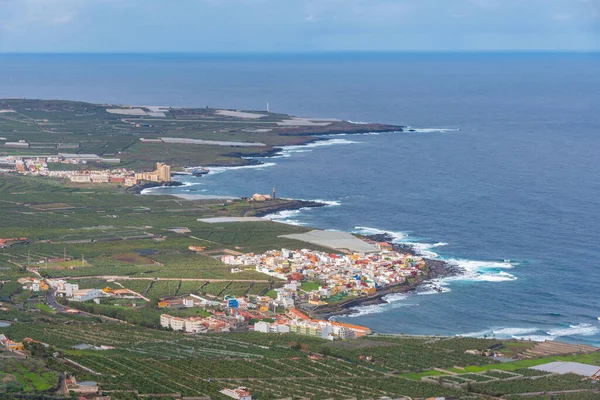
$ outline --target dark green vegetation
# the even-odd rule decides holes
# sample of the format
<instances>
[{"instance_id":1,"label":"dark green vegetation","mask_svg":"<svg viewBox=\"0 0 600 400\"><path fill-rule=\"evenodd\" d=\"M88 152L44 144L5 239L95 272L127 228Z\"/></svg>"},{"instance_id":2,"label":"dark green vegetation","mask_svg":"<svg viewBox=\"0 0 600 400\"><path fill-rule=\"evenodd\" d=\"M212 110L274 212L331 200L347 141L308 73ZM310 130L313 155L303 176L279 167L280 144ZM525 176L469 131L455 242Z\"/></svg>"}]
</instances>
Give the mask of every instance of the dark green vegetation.
<instances>
[{"instance_id":1,"label":"dark green vegetation","mask_svg":"<svg viewBox=\"0 0 600 400\"><path fill-rule=\"evenodd\" d=\"M50 277L85 276L91 277L109 275L162 278L224 279L233 280L266 280L265 276L252 271L231 274L229 268L215 258L229 249L240 252L257 251L281 247L299 248L306 247L306 243L277 237L284 234L304 232L308 229L269 222L209 224L197 221L199 217L222 216L217 201L187 201L169 197L132 195L123 193L113 187L71 187L49 179L5 175L0 178L0 213L2 217L0 237L26 237L30 243L0 250L0 279L9 280L24 275L27 267L39 269L42 274ZM58 203L68 205L68 209L49 209L38 206ZM188 227L192 233L181 234L168 231L173 227ZM206 255L190 251L188 246L201 246L206 248ZM46 259L62 258L66 254L72 261L44 263ZM19 289L7 283L0 291L1 295Z\"/></svg>"},{"instance_id":2,"label":"dark green vegetation","mask_svg":"<svg viewBox=\"0 0 600 400\"><path fill-rule=\"evenodd\" d=\"M42 361L35 359L0 358L0 394L8 392L43 392L56 387L58 382L58 374L54 371L50 370Z\"/></svg>"},{"instance_id":3,"label":"dark green vegetation","mask_svg":"<svg viewBox=\"0 0 600 400\"><path fill-rule=\"evenodd\" d=\"M483 357L464 353L465 349L483 349L498 343L494 340L462 338L410 337L370 337L350 341L332 342L305 336L250 333L214 334L191 336L136 326L99 322L90 318L56 315L51 318L35 315L0 331L16 341L28 337L53 345L61 356L29 361L49 380L57 376L50 370L72 372L81 380L93 380L99 382L103 390L134 391L142 395L151 394L179 393L183 396L209 396L215 399L225 399L218 390L246 385L257 399L274 399L307 395L312 399L343 398L376 398L381 396L422 398L436 396L456 396L462 399L546 391L581 390L582 397L555 397L561 399L594 399L592 391L596 386L573 375L528 376L528 370L514 370L510 373L492 370L503 366ZM430 371L434 367L455 370L457 365L483 365L491 370L480 373L462 371L456 375L443 374L429 382L410 379L407 371ZM107 351L73 350L73 346L82 343L111 346L116 349ZM570 356L583 362L600 358L599 354ZM10 374L21 360L11 360L13 367L2 372ZM77 364L90 369L84 371Z\"/></svg>"},{"instance_id":4,"label":"dark green vegetation","mask_svg":"<svg viewBox=\"0 0 600 400\"><path fill-rule=\"evenodd\" d=\"M136 390L141 394L180 393L186 396L208 395L214 398L225 398L217 391L227 387L248 386L257 399L271 399L310 394L310 398L341 398L348 397L369 398L405 395L416 397L467 395L466 390L445 388L435 384L414 381L395 375L398 365L393 359L377 356L383 352L408 355L422 367L431 367L440 361L444 364L488 362L483 358L463 354L464 347L487 347L492 341L465 339L450 340L405 338L380 340L371 339L334 343L312 337L289 335L284 336L248 333L190 336L176 333L110 323L98 323L86 318L56 315L51 320L38 316L28 322L16 323L0 331L17 341L27 337L53 344L62 356L45 361L55 370L73 372L81 379L98 381L104 390ZM100 351L75 351L71 347L80 343L114 346L116 350ZM435 362L421 355L424 348L430 348L439 358ZM70 361L81 364L95 372L83 371ZM314 359L308 357L311 353L319 353L325 356ZM371 361L362 360L360 355L370 355L374 357Z\"/></svg>"},{"instance_id":5,"label":"dark green vegetation","mask_svg":"<svg viewBox=\"0 0 600 400\"><path fill-rule=\"evenodd\" d=\"M264 294L279 283L251 269L231 274L231 268L218 260L219 256L228 252L258 252L278 247L301 248L306 247L306 243L278 237L285 234L303 232L308 229L270 222L234 223L211 224L199 222L198 218L236 214L243 206L228 208L218 201L187 201L169 197L135 195L123 192L114 186L80 187L65 184L56 180L12 175L0 176L0 237L25 237L29 243L0 249L0 282L0 298L30 307L27 298L31 293L22 293L22 285L15 281L20 277L32 276L35 271L46 277L71 279L83 288L131 289L150 301L135 301L136 308L132 309L131 302L118 303L112 302L95 306L79 305L99 314L153 327L158 326L160 311L155 305L161 297L195 294L209 296ZM191 233L181 234L168 230L174 227L188 227ZM189 246L205 247L203 252L190 251ZM66 254L68 261L61 261Z\"/></svg>"},{"instance_id":6,"label":"dark green vegetation","mask_svg":"<svg viewBox=\"0 0 600 400\"><path fill-rule=\"evenodd\" d=\"M376 131L399 131L401 127L377 124L357 125L342 121L336 121L326 126L280 126L279 122L290 119L288 115L260 112L261 118L243 118L219 114L216 109L166 109L164 117L140 116L110 113L106 109L123 109L127 106L101 105L70 101L9 99L0 101L0 110L9 111L0 113L0 137L5 137L10 142L25 140L30 144L30 148L20 149L0 146L0 155L51 155L61 153L95 154L109 158L117 157L122 159L121 165L136 169L151 169L158 160L177 166L218 165L237 165L249 162L239 156L265 154L272 152L274 146L301 144L314 140L314 135ZM260 143L267 146L234 147L230 146L176 144L157 142L141 142L141 138L147 139L170 138L184 138L217 141Z\"/></svg>"},{"instance_id":7,"label":"dark green vegetation","mask_svg":"<svg viewBox=\"0 0 600 400\"><path fill-rule=\"evenodd\" d=\"M215 200L189 201L169 197L134 195L115 185L77 185L47 178L20 177L12 174L0 176L0 238L26 237L29 242L0 250L0 318L13 323L0 331L16 342L28 337L52 346L30 345L31 359L0 352L0 391L9 396L25 393L48 396L58 382L58 372L73 372L79 380L95 380L116 399L138 399L138 395L159 394L155 399L174 393L224 399L218 390L246 385L256 399L301 398L315 399L454 396L466 400L492 395L571 389L585 392L553 395L555 399L595 399L591 385L572 376L549 376L526 368L554 360L569 360L600 364L599 353L500 363L465 350L482 350L499 343L494 340L462 338L376 336L334 343L306 336L241 333L190 336L159 329L159 298L192 294L213 298L226 295L273 294L279 282L248 268L236 273L219 261L219 255L286 248L320 248L279 236L305 232L309 229L269 222L207 224L197 218L265 214L263 206L242 201L227 203ZM276 124L288 116L271 114L258 120L248 120L216 114L212 109L170 109L164 118L143 118L106 113L106 107L75 102L0 100L0 110L12 109L17 112L0 113L0 135L9 141L26 140L32 146L24 151L0 145L0 155L19 154L95 153L104 157L122 157L124 167L149 170L157 160L179 166L247 163L238 156L272 151L274 146L312 141L315 134L349 131L396 129L378 125L365 126L337 122L327 127L280 127ZM16 279L37 273L47 277L63 277L85 288L129 289L145 297L134 299L104 298L98 303L69 304L92 314L72 316L53 311L45 302L45 295L24 291ZM141 137L153 139L161 137L262 142L264 147L186 145L140 142ZM514 355L531 344L503 343L502 353ZM72 347L81 343L116 347L106 351L76 350ZM180 316L206 316L206 311L195 308L168 312ZM270 202L266 208L296 207L284 200ZM173 227L188 227L189 233L174 233ZM304 283L304 289L316 288L316 282ZM198 252L188 249L191 245L205 248ZM103 316L128 322L119 324ZM52 165L53 170L70 166Z\"/></svg>"}]
</instances>

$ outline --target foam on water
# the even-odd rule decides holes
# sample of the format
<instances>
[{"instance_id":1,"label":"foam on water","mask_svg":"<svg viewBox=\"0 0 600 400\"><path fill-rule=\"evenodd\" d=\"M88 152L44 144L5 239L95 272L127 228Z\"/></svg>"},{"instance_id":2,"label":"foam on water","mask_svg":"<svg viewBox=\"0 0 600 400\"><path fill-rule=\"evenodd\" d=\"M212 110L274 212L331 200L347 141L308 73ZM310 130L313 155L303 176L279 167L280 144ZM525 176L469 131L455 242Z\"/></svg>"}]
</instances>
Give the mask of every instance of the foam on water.
<instances>
[{"instance_id":1,"label":"foam on water","mask_svg":"<svg viewBox=\"0 0 600 400\"><path fill-rule=\"evenodd\" d=\"M408 299L408 295L403 293L393 293L383 297L383 301L384 300L388 303L392 303L405 300Z\"/></svg>"},{"instance_id":2,"label":"foam on water","mask_svg":"<svg viewBox=\"0 0 600 400\"><path fill-rule=\"evenodd\" d=\"M351 308L352 313L344 316L350 318L354 318L363 316L368 315L376 314L384 312L385 310L382 304L373 305L354 307Z\"/></svg>"},{"instance_id":3,"label":"foam on water","mask_svg":"<svg viewBox=\"0 0 600 400\"><path fill-rule=\"evenodd\" d=\"M516 335L522 335L536 333L539 329L534 327L532 328L503 328L491 331L495 334L498 335L507 335L511 336Z\"/></svg>"},{"instance_id":4,"label":"foam on water","mask_svg":"<svg viewBox=\"0 0 600 400\"><path fill-rule=\"evenodd\" d=\"M517 277L502 270L513 268L514 264L507 260L502 262L494 261L482 261L462 259L445 259L432 250L449 244L444 242L430 243L416 242L411 240L407 233L396 231L388 231L371 227L356 226L352 232L365 235L386 234L392 237L392 243L410 245L416 253L424 257L432 259L443 260L455 265L465 272L460 275L445 278L438 280L438 285L444 286L444 283L455 281L505 282L517 280ZM441 292L435 291L435 293L443 293L444 291Z\"/></svg>"},{"instance_id":5,"label":"foam on water","mask_svg":"<svg viewBox=\"0 0 600 400\"><path fill-rule=\"evenodd\" d=\"M304 201L309 201L326 204L327 207L340 206L342 202L334 200L312 199L306 200L307 199L298 199Z\"/></svg>"},{"instance_id":6,"label":"foam on water","mask_svg":"<svg viewBox=\"0 0 600 400\"><path fill-rule=\"evenodd\" d=\"M266 215L263 217L274 221L292 225L303 226L307 225L307 224L291 217L297 217L300 213L304 211L313 210L313 207L305 207L295 210L284 210L279 212ZM326 207L331 207L340 206L342 202L330 200L315 199L317 200L308 200L298 199L304 201L311 201L326 204Z\"/></svg>"},{"instance_id":7,"label":"foam on water","mask_svg":"<svg viewBox=\"0 0 600 400\"><path fill-rule=\"evenodd\" d=\"M539 342L543 342L549 340L554 340L558 337L555 336L537 335L516 335L512 336L512 340L513 339L530 341Z\"/></svg>"},{"instance_id":8,"label":"foam on water","mask_svg":"<svg viewBox=\"0 0 600 400\"><path fill-rule=\"evenodd\" d=\"M480 338L487 337L485 336L490 336L490 333L494 333L490 330L480 330L482 331L471 332L459 334L457 334L454 336L461 337Z\"/></svg>"},{"instance_id":9,"label":"foam on water","mask_svg":"<svg viewBox=\"0 0 600 400\"><path fill-rule=\"evenodd\" d=\"M439 254L431 250L432 249L438 247L445 246L449 243L440 242L432 244L427 243L411 242L406 243L410 243L411 247L419 254L425 257L435 259L439 258Z\"/></svg>"},{"instance_id":10,"label":"foam on water","mask_svg":"<svg viewBox=\"0 0 600 400\"><path fill-rule=\"evenodd\" d=\"M278 147L284 151L298 152L302 152L308 149L322 147L327 146L349 144L355 144L359 142L357 142L345 139L336 139L334 138L332 139L315 141L307 144L297 145L284 146Z\"/></svg>"},{"instance_id":11,"label":"foam on water","mask_svg":"<svg viewBox=\"0 0 600 400\"><path fill-rule=\"evenodd\" d=\"M363 235L375 235L386 234L393 238L392 243L402 243L408 238L408 234L398 231L388 231L375 228L359 226L356 226L352 232Z\"/></svg>"},{"instance_id":12,"label":"foam on water","mask_svg":"<svg viewBox=\"0 0 600 400\"><path fill-rule=\"evenodd\" d=\"M145 195L149 194L153 194L155 192L167 191L172 189L174 187L170 186L156 186L154 187L146 188L141 191L140 194ZM196 185L198 183L194 182L184 181L178 181L183 184L177 187L178 188L184 188Z\"/></svg>"},{"instance_id":13,"label":"foam on water","mask_svg":"<svg viewBox=\"0 0 600 400\"><path fill-rule=\"evenodd\" d=\"M425 284L418 289L416 293L418 295L429 295L452 292L450 288L444 285L443 279L438 279L440 280L435 280L428 284Z\"/></svg>"},{"instance_id":14,"label":"foam on water","mask_svg":"<svg viewBox=\"0 0 600 400\"><path fill-rule=\"evenodd\" d=\"M541 330L535 327L505 327L503 328L495 328L461 334L457 334L456 336L463 337L471 337L475 338L492 337L499 339L507 339L528 340L540 342L548 340L554 340L556 336L546 334Z\"/></svg>"},{"instance_id":15,"label":"foam on water","mask_svg":"<svg viewBox=\"0 0 600 400\"><path fill-rule=\"evenodd\" d=\"M263 218L269 219L273 221L287 224L292 225L301 226L306 225L293 217L298 215L304 209L299 209L297 210L284 210L276 213L265 215Z\"/></svg>"},{"instance_id":16,"label":"foam on water","mask_svg":"<svg viewBox=\"0 0 600 400\"><path fill-rule=\"evenodd\" d=\"M512 339L538 341L554 340L560 337L567 336L591 336L596 335L599 331L598 327L585 323L580 323L546 330L536 327L508 327L496 328L456 335L467 337L494 337L500 339Z\"/></svg>"},{"instance_id":17,"label":"foam on water","mask_svg":"<svg viewBox=\"0 0 600 400\"><path fill-rule=\"evenodd\" d=\"M438 133L453 132L460 131L460 129L454 128L416 128L408 127L408 130L412 132L421 133Z\"/></svg>"},{"instance_id":18,"label":"foam on water","mask_svg":"<svg viewBox=\"0 0 600 400\"><path fill-rule=\"evenodd\" d=\"M266 163L265 163L254 165L237 166L229 167L209 167L209 174L213 175L222 173L233 170L246 169L262 169L274 166L277 164L273 162L268 162Z\"/></svg>"},{"instance_id":19,"label":"foam on water","mask_svg":"<svg viewBox=\"0 0 600 400\"><path fill-rule=\"evenodd\" d=\"M355 318L367 315L378 314L392 308L407 307L411 307L418 306L418 303L405 303L404 301L410 297L406 294L402 293L394 293L385 296L382 298L386 303L363 306L359 306L350 308L351 313L343 317Z\"/></svg>"},{"instance_id":20,"label":"foam on water","mask_svg":"<svg viewBox=\"0 0 600 400\"><path fill-rule=\"evenodd\" d=\"M511 269L515 266L509 261L505 261L501 262L497 261L482 261L462 259L449 259L448 261L453 263L468 271L476 271L482 269Z\"/></svg>"},{"instance_id":21,"label":"foam on water","mask_svg":"<svg viewBox=\"0 0 600 400\"><path fill-rule=\"evenodd\" d=\"M592 336L598 333L599 331L598 327L587 323L579 323L574 325L571 325L567 328L560 328L552 329L547 332L548 335L557 336Z\"/></svg>"}]
</instances>

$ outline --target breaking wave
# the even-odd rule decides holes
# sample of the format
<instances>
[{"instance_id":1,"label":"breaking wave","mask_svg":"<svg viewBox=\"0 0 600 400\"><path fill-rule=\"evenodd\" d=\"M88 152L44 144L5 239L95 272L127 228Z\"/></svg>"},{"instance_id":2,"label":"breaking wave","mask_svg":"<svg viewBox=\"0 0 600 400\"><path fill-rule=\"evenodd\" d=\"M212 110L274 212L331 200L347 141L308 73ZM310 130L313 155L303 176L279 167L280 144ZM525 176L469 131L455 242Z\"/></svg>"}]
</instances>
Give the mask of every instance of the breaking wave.
<instances>
[{"instance_id":1,"label":"breaking wave","mask_svg":"<svg viewBox=\"0 0 600 400\"><path fill-rule=\"evenodd\" d=\"M559 336L591 336L597 334L599 331L598 327L592 325L587 323L578 323L565 328L560 328L552 329L547 332L548 335Z\"/></svg>"},{"instance_id":2,"label":"breaking wave","mask_svg":"<svg viewBox=\"0 0 600 400\"><path fill-rule=\"evenodd\" d=\"M269 219L273 221L288 224L290 225L303 226L307 225L307 223L302 222L293 217L297 217L301 212L314 209L313 207L305 207L295 210L284 210L279 212L266 215L263 218ZM313 200L308 200L298 199L305 201L312 201L320 203L326 204L326 207L340 206L342 204L338 201L322 200L321 199Z\"/></svg>"},{"instance_id":3,"label":"breaking wave","mask_svg":"<svg viewBox=\"0 0 600 400\"><path fill-rule=\"evenodd\" d=\"M456 335L462 337L493 337L499 339L512 339L533 341L540 342L548 340L554 340L560 337L587 336L591 336L596 335L600 331L598 327L587 323L580 323L546 330L536 327L510 327L496 328Z\"/></svg>"},{"instance_id":4,"label":"breaking wave","mask_svg":"<svg viewBox=\"0 0 600 400\"><path fill-rule=\"evenodd\" d=\"M388 235L393 238L393 243L403 243L406 238L408 238L408 234L400 231L387 231L376 228L356 226L352 232L363 235L377 235L384 234Z\"/></svg>"},{"instance_id":5,"label":"breaking wave","mask_svg":"<svg viewBox=\"0 0 600 400\"><path fill-rule=\"evenodd\" d=\"M531 334L536 332L539 330L536 328L502 328L497 330L493 330L492 332L497 335L507 335L511 336L516 335L520 335Z\"/></svg>"},{"instance_id":6,"label":"breaking wave","mask_svg":"<svg viewBox=\"0 0 600 400\"><path fill-rule=\"evenodd\" d=\"M265 163L253 165L237 166L227 167L209 167L209 174L212 175L223 173L231 170L248 169L262 169L274 166L276 165L276 163L270 162L266 163Z\"/></svg>"},{"instance_id":7,"label":"breaking wave","mask_svg":"<svg viewBox=\"0 0 600 400\"><path fill-rule=\"evenodd\" d=\"M459 267L464 272L462 274L437 280L439 284L443 286L447 283L453 281L507 282L517 280L517 277L505 271L507 269L512 269L516 264L509 261L483 261L464 259L446 259L433 250L449 244L444 242L431 243L427 243L412 241L407 233L398 231L388 231L376 228L357 226L352 232L367 235L386 234L392 238L393 243L407 245L413 248L416 253L424 257L438 260L442 260ZM443 293L443 291L436 291L436 293Z\"/></svg>"},{"instance_id":8,"label":"breaking wave","mask_svg":"<svg viewBox=\"0 0 600 400\"><path fill-rule=\"evenodd\" d=\"M316 148L329 146L336 145L340 145L355 144L359 142L357 142L345 139L331 139L313 142L311 143L299 145L282 146L277 148L281 151L274 157L288 157L294 153L300 153L309 152Z\"/></svg>"},{"instance_id":9,"label":"breaking wave","mask_svg":"<svg viewBox=\"0 0 600 400\"><path fill-rule=\"evenodd\" d=\"M285 223L285 224L298 226L302 226L307 225L294 218L294 216L297 216L301 211L306 209L300 209L296 210L284 210L276 213L265 215L263 218L269 219L275 222Z\"/></svg>"},{"instance_id":10,"label":"breaking wave","mask_svg":"<svg viewBox=\"0 0 600 400\"><path fill-rule=\"evenodd\" d=\"M387 295L382 298L386 303L363 306L359 306L350 308L351 313L340 317L355 318L368 315L377 314L381 313L389 309L404 307L413 307L418 306L418 303L409 303L403 302L409 298L408 294L399 293L396 293Z\"/></svg>"},{"instance_id":11,"label":"breaking wave","mask_svg":"<svg viewBox=\"0 0 600 400\"><path fill-rule=\"evenodd\" d=\"M423 133L440 133L453 132L460 131L460 129L456 128L419 128L407 127L408 132Z\"/></svg>"}]
</instances>

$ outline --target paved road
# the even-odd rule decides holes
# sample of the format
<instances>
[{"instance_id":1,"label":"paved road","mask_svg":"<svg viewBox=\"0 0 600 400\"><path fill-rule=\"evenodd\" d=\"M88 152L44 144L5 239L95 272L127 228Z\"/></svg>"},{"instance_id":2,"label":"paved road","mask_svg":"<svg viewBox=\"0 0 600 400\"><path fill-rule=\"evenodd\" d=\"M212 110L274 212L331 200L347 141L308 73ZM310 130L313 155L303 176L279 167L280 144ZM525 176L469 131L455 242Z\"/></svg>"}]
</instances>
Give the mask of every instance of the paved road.
<instances>
[{"instance_id":1,"label":"paved road","mask_svg":"<svg viewBox=\"0 0 600 400\"><path fill-rule=\"evenodd\" d=\"M66 311L66 307L56 302L55 293L55 289L51 287L50 286L48 290L46 293L46 301L48 305L48 306L52 307L58 311L58 312L62 312Z\"/></svg>"}]
</instances>

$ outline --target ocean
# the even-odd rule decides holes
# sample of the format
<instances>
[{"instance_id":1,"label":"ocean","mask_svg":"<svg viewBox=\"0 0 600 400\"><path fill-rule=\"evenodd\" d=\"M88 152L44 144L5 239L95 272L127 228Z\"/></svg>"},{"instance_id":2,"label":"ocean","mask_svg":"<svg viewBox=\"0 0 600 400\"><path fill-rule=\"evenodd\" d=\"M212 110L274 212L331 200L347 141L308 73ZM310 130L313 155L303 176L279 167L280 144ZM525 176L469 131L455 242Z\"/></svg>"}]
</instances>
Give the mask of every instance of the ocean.
<instances>
[{"instance_id":1,"label":"ocean","mask_svg":"<svg viewBox=\"0 0 600 400\"><path fill-rule=\"evenodd\" d=\"M262 160L262 166L246 168L217 168L203 178L183 177L186 187L159 189L154 192L246 196L276 187L279 196L329 202L327 207L287 212L270 217L282 222L363 233L390 232L398 242L412 242L426 255L450 260L466 269L464 275L435 282L444 289L441 293L427 286L412 294L388 296L389 304L364 307L338 319L366 325L379 332L480 336L540 340L551 339L600 345L600 112L600 54L350 54L272 55L0 55L0 97L66 99L125 104L264 109L268 101L272 111L312 117L338 117L359 123L364 121L411 125L417 132L337 136L316 144L284 148L278 156Z\"/></svg>"}]
</instances>

